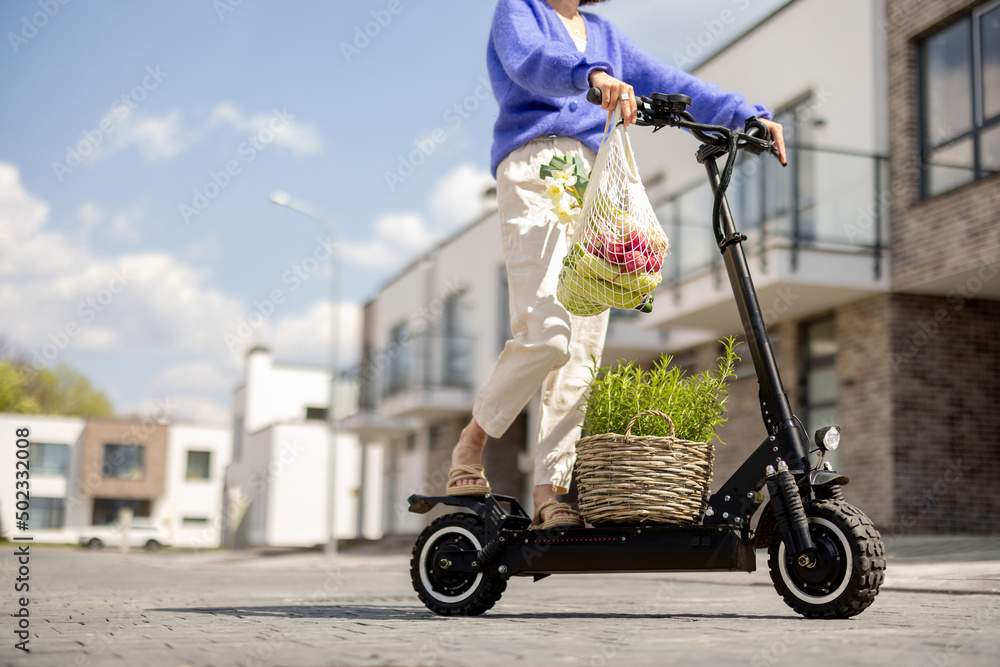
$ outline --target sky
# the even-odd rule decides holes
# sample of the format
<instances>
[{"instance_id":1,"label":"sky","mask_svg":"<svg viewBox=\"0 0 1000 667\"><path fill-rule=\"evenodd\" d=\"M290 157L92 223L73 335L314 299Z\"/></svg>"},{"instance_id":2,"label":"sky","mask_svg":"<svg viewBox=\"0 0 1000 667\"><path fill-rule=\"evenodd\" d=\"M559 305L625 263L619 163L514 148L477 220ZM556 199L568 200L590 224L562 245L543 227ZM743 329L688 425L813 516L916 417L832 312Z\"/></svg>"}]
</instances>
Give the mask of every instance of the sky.
<instances>
[{"instance_id":1,"label":"sky","mask_svg":"<svg viewBox=\"0 0 1000 667\"><path fill-rule=\"evenodd\" d=\"M486 76L485 49L494 3L486 0L269 0L102 0L6 0L0 4L0 119L0 333L6 350L40 365L70 364L108 394L118 414L164 415L173 420L230 424L231 392L241 382L245 352L253 345L268 345L278 363L318 367L328 365L331 307L339 308L342 365L357 364L361 308L401 267L485 212L482 192L492 184L488 156L497 108ZM688 69L776 9L786 0L617 0L594 8L664 63ZM339 295L333 299L331 256L339 257ZM271 193L286 192L291 204L310 215L270 202Z\"/></svg>"}]
</instances>

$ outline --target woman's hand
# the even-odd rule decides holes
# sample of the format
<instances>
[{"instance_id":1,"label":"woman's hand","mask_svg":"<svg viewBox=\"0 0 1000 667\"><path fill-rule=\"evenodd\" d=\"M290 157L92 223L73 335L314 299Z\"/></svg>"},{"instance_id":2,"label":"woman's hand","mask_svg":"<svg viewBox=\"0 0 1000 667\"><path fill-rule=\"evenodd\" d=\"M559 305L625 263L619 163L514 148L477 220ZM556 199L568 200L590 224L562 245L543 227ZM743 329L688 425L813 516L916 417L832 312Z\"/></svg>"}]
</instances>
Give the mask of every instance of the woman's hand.
<instances>
[{"instance_id":1,"label":"woman's hand","mask_svg":"<svg viewBox=\"0 0 1000 667\"><path fill-rule=\"evenodd\" d=\"M783 166L787 164L785 143L783 137L783 130L782 125L770 120L761 118L759 121L767 127L771 134L772 141L778 150L779 158Z\"/></svg>"},{"instance_id":2,"label":"woman's hand","mask_svg":"<svg viewBox=\"0 0 1000 667\"><path fill-rule=\"evenodd\" d=\"M591 86L599 88L602 94L602 108L609 111L615 108L621 100L622 106L622 114L625 126L635 123L637 116L637 104L632 86L611 76L602 70L594 70L589 77Z\"/></svg>"}]
</instances>

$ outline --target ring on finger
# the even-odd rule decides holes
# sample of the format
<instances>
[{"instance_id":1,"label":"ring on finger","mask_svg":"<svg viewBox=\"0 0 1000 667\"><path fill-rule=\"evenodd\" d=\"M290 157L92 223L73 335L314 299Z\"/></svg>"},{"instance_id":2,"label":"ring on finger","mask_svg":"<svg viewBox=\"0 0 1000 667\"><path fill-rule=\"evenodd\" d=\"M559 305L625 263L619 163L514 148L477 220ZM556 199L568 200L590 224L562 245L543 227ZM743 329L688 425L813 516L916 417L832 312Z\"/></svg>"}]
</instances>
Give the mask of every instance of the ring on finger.
<instances>
[{"instance_id":1,"label":"ring on finger","mask_svg":"<svg viewBox=\"0 0 1000 667\"><path fill-rule=\"evenodd\" d=\"M622 93L620 97L620 99L624 100L628 100L629 98L629 94L627 93Z\"/></svg>"}]
</instances>

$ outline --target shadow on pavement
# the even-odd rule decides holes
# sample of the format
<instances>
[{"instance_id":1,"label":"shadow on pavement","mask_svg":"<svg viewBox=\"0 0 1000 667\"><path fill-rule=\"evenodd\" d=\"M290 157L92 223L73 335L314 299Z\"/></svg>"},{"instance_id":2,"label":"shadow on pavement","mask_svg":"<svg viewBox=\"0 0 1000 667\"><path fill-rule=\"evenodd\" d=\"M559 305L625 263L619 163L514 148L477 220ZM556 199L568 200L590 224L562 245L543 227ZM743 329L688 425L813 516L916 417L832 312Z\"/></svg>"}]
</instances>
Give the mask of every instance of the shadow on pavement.
<instances>
[{"instance_id":1,"label":"shadow on pavement","mask_svg":"<svg viewBox=\"0 0 1000 667\"><path fill-rule=\"evenodd\" d=\"M444 621L454 617L439 616L422 607L413 608L366 605L283 605L279 606L156 608L147 611L179 614L196 613L218 616L248 617L317 618L333 618L375 620L404 620L409 621L422 620ZM567 612L487 613L480 618L492 619L528 620L533 619L549 620L572 619L612 620L647 619L698 620L747 619L754 620L795 620L795 615L740 614L736 613L702 614L684 613L677 614L637 612L633 613L567 611Z\"/></svg>"}]
</instances>

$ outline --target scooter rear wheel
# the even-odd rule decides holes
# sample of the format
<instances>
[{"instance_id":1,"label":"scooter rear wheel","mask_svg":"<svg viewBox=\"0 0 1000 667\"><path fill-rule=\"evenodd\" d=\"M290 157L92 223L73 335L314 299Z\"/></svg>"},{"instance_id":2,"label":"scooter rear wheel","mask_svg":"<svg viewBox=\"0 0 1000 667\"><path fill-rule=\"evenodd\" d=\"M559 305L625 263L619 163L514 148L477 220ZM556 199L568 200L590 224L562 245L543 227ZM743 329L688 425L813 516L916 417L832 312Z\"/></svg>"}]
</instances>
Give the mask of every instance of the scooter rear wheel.
<instances>
[{"instance_id":1,"label":"scooter rear wheel","mask_svg":"<svg viewBox=\"0 0 1000 667\"><path fill-rule=\"evenodd\" d=\"M484 523L479 516L468 513L453 513L438 518L419 535L412 552L411 563L411 580L420 600L430 609L440 615L458 615L469 616L480 615L494 606L506 588L506 579L499 575L496 570L473 573L450 571L447 566L447 551L480 551L485 543Z\"/></svg>"},{"instance_id":2,"label":"scooter rear wheel","mask_svg":"<svg viewBox=\"0 0 1000 667\"><path fill-rule=\"evenodd\" d=\"M850 504L835 500L806 503L805 508L812 538L816 546L816 559L808 566L799 565L787 549L777 530L773 536L769 550L769 566L771 578L778 593L791 608L808 618L847 618L858 614L872 604L883 581L886 563L880 535L866 515Z\"/></svg>"}]
</instances>

